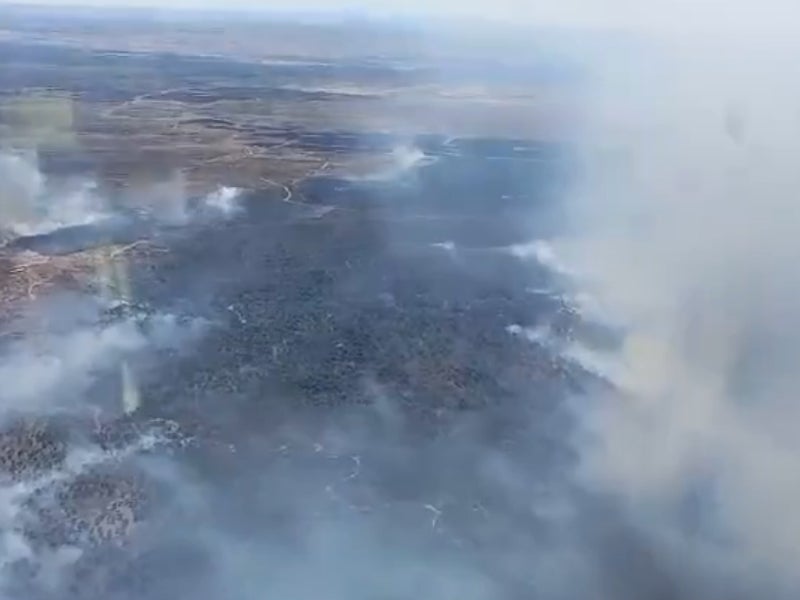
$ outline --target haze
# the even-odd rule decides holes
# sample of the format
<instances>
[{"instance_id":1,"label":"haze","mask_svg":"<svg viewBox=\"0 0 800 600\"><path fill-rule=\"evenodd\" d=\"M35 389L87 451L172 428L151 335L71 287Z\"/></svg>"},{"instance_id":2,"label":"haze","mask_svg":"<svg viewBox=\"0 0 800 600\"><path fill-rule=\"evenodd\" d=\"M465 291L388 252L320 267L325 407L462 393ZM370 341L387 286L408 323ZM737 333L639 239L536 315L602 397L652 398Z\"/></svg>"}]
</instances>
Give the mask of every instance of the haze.
<instances>
[{"instance_id":1,"label":"haze","mask_svg":"<svg viewBox=\"0 0 800 600\"><path fill-rule=\"evenodd\" d=\"M759 33L792 32L800 22L800 10L793 0L767 0L759 2L754 0L568 0L557 2L536 2L529 0L441 0L396 2L392 0L302 0L290 3L279 0L235 0L223 3L212 0L177 0L169 4L168 9L197 9L230 11L241 10L264 12L317 12L329 14L359 14L377 17L435 17L441 19L488 19L519 25L590 27L679 32L741 32ZM81 5L107 8L134 7L164 8L164 4L153 0L17 0L10 2L3 0L5 4L55 5L64 6Z\"/></svg>"}]
</instances>

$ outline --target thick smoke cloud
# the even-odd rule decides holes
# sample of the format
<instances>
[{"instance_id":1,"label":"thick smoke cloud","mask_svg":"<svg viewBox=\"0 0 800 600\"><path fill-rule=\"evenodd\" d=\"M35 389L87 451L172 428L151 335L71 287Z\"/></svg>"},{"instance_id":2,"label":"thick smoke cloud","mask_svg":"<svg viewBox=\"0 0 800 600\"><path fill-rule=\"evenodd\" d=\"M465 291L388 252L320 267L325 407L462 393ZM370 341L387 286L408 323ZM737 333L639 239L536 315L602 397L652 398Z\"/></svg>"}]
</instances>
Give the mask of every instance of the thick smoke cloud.
<instances>
[{"instance_id":1,"label":"thick smoke cloud","mask_svg":"<svg viewBox=\"0 0 800 600\"><path fill-rule=\"evenodd\" d=\"M722 13L704 25L721 35L642 37L645 51L636 57L592 64L596 94L587 99L583 186L572 202L572 233L557 246L561 257L578 275L579 285L626 326L621 351L600 358L612 365L617 393L580 402L576 410L581 423L579 480L589 489L613 497L678 583L683 597L794 597L800 586L797 570L800 523L793 508L800 500L800 449L792 425L800 412L797 400L800 307L800 284L795 263L800 251L799 177L794 162L800 148L800 92L789 57L797 54L796 43L745 34L733 43Z\"/></svg>"}]
</instances>

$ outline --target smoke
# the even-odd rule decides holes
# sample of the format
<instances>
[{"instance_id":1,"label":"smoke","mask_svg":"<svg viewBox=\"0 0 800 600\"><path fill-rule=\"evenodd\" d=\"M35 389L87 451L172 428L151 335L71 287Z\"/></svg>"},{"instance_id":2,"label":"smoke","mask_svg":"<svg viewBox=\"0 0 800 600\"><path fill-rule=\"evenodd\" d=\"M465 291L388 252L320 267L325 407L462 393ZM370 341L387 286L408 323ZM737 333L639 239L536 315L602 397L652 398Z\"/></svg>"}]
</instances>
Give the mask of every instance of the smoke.
<instances>
[{"instance_id":1,"label":"smoke","mask_svg":"<svg viewBox=\"0 0 800 600\"><path fill-rule=\"evenodd\" d=\"M37 539L47 501L84 477L94 477L100 471L118 474L122 481L141 453L167 442L160 427L139 415L148 395L141 390L159 356L178 356L207 332L207 321L191 316L167 313L136 304L123 251L115 253L102 239L90 252L65 257L29 256L11 243L3 252L11 268L2 300L5 313L17 315L3 320L0 332L0 521L0 598L43 597L65 597L62 587L80 559L85 550L71 543ZM0 224L8 236L41 240L77 225L102 224L119 208L99 193L93 181L52 181L38 170L35 156L9 152L0 156ZM31 285L25 304L13 296L17 279L57 278L71 269L77 271L97 265L96 285L85 285L80 292L67 293L54 285L37 298ZM199 199L200 209L217 217L234 212L237 192L226 188L217 194ZM116 440L113 452L95 440L103 427L125 431L126 422L133 429ZM91 519L114 518L111 503ZM16 588L34 578L38 592ZM156 214L157 223L174 224Z\"/></svg>"},{"instance_id":2,"label":"smoke","mask_svg":"<svg viewBox=\"0 0 800 600\"><path fill-rule=\"evenodd\" d=\"M96 193L96 185L91 181L74 181L64 185L59 189L52 189L48 184L47 178L39 171L35 154L25 153L0 153L0 228L9 233L19 235L29 235L47 233L60 227L92 223L105 216L105 203Z\"/></svg>"},{"instance_id":3,"label":"smoke","mask_svg":"<svg viewBox=\"0 0 800 600\"><path fill-rule=\"evenodd\" d=\"M5 237L28 236L48 234L60 229L86 225L113 226L120 210L133 211L162 225L182 226L204 219L228 219L238 213L240 190L224 186L198 198L192 198L187 190L187 183L182 173L177 172L165 179L140 183L133 189L114 198L102 194L97 181L85 178L75 178L66 181L49 178L40 171L35 152L0 152L0 231Z\"/></svg>"},{"instance_id":4,"label":"smoke","mask_svg":"<svg viewBox=\"0 0 800 600\"><path fill-rule=\"evenodd\" d=\"M488 407L441 425L439 407L429 408L431 423L399 415L406 400L365 381L373 406L348 410L306 409L259 381L248 388L246 379L267 369L290 368L278 361L282 352L310 352L311 331L333 328L332 305L324 319L313 321L308 290L292 324L302 335L258 329L263 295L277 294L281 312L297 304L289 278L265 292L265 254L257 254L257 292L233 308L253 311L236 319L250 333L270 339L255 350L218 345L215 354L257 355L203 400L213 372L185 393L211 420L236 422L236 437L205 464L184 467L167 460L150 465L172 493L157 522L159 541L168 547L158 573L158 597L204 596L240 599L276 597L487 599L537 596L546 600L793 597L798 585L800 522L793 510L800 500L800 454L792 427L797 419L798 306L796 176L798 105L790 60L796 48L745 39L732 46L722 39L643 37L636 53L608 52L588 60L595 93L587 97L582 184L572 200L570 232L557 239L501 247L517 263L534 260L572 282L568 301L587 321L607 316L622 326L622 340L606 349L583 338L563 340L549 323L517 323L518 313L489 295L485 312L509 320L499 334L538 348L523 361L528 369L566 369L549 355L552 351L613 384L574 400L572 418L578 425L572 456L564 450L565 420L541 382L532 380L524 404L487 386ZM0 363L0 376L15 383L0 393L3 402L29 405L66 389L81 397L91 386L96 369L145 350L155 343L125 321L106 328L74 331L51 341L49 354L27 345L14 347ZM433 301L423 314L438 329L452 327L460 336L448 364L409 329L388 330L419 345L398 359L448 373L444 397L459 403L459 376L484 384L480 370L457 370L482 311L469 313L469 324L433 312ZM162 223L187 223L186 184L178 177L148 193ZM381 271L382 281L430 268L440 287L462 288L439 266L463 251L456 242L424 241L448 251L423 263L390 263L400 274ZM339 338L319 342L359 357L402 343L385 334L365 350L357 335ZM35 170L9 180L26 207L45 193ZM313 391L335 387L336 369L347 370L351 355L328 361L322 380L297 375ZM391 178L421 165L419 151L398 150ZM236 194L225 189L203 201L207 208L227 213ZM490 360L503 348L494 332L483 329L478 344ZM17 538L8 538L6 549L13 558L26 555ZM423 427L442 427L443 436L421 436ZM576 478L568 484L561 479L577 461ZM361 280L344 254L353 287ZM454 292L436 305L460 301ZM492 374L506 374L498 357ZM419 288L407 294L423 305ZM379 310L366 304L370 319Z\"/></svg>"},{"instance_id":5,"label":"smoke","mask_svg":"<svg viewBox=\"0 0 800 600\"><path fill-rule=\"evenodd\" d=\"M409 173L413 173L416 169L435 162L436 158L425 154L421 149L415 146L406 144L396 146L381 162L380 167L367 174L358 176L350 175L346 176L345 180L356 182L390 182Z\"/></svg>"},{"instance_id":6,"label":"smoke","mask_svg":"<svg viewBox=\"0 0 800 600\"><path fill-rule=\"evenodd\" d=\"M241 210L241 206L238 202L240 194L240 189L228 187L223 187L218 190L207 195L204 199L205 206L220 213L224 216L231 216L237 213Z\"/></svg>"},{"instance_id":7,"label":"smoke","mask_svg":"<svg viewBox=\"0 0 800 600\"><path fill-rule=\"evenodd\" d=\"M110 422L128 410L115 387L102 384L119 380L120 366L129 373L131 364L136 366L136 381L142 381L149 353L184 347L187 342L196 340L202 331L202 324L196 322L181 324L172 316L155 315L149 331L145 331L131 319L107 325L85 323L63 305L58 310L59 326L34 333L24 339L5 346L0 354L0 377L2 381L0 421L2 444L0 487L0 598L39 598L44 591L51 598L66 597L65 587L86 550L70 541L43 543L37 536L43 512L53 498L85 477L94 477L98 472L124 473L134 467L140 456L170 442L157 425L140 424L127 440L121 440L112 452L84 439L87 430L97 426L101 417ZM39 428L47 436L55 436L57 447L50 452L45 441L39 455L31 454L25 436ZM31 469L23 473L14 472L14 462L27 460ZM38 593L21 586L32 580ZM71 431L66 428L83 422L82 429ZM37 317L46 318L40 311Z\"/></svg>"},{"instance_id":8,"label":"smoke","mask_svg":"<svg viewBox=\"0 0 800 600\"><path fill-rule=\"evenodd\" d=\"M241 190L232 187L222 186L201 197L192 197L187 190L189 186L183 172L175 172L165 179L158 181L147 181L138 185L129 195L129 200L138 210L154 219L159 223L171 226L183 226L206 219L230 219L240 212L239 201Z\"/></svg>"},{"instance_id":9,"label":"smoke","mask_svg":"<svg viewBox=\"0 0 800 600\"><path fill-rule=\"evenodd\" d=\"M13 223L18 220L23 221L31 217L37 198L42 194L44 186L43 178L33 164L23 156L3 155L0 158L0 173L3 182L0 194L0 201L4 207L5 219Z\"/></svg>"},{"instance_id":10,"label":"smoke","mask_svg":"<svg viewBox=\"0 0 800 600\"><path fill-rule=\"evenodd\" d=\"M397 174L399 174L420 166L430 160L423 151L418 148L411 146L399 146L393 150L392 155L393 160Z\"/></svg>"},{"instance_id":11,"label":"smoke","mask_svg":"<svg viewBox=\"0 0 800 600\"><path fill-rule=\"evenodd\" d=\"M104 325L98 324L73 323L68 330L59 332L40 332L33 337L8 344L0 354L0 378L4 383L0 396L5 411L15 414L26 413L41 415L50 412L68 410L85 410L81 398L100 374L117 366L123 359L144 351L159 348L176 348L201 334L204 324L199 321L182 322L173 315L156 314L148 318L148 330L144 330L137 319L129 319Z\"/></svg>"},{"instance_id":12,"label":"smoke","mask_svg":"<svg viewBox=\"0 0 800 600\"><path fill-rule=\"evenodd\" d=\"M586 101L589 118L583 140L584 175L572 204L571 236L554 244L556 255L569 266L581 290L626 324L621 350L603 355L584 349L585 357L616 365L606 375L612 377L617 393L584 399L575 406L581 429L576 442L581 453L579 480L588 490L614 499L679 586L680 597L793 597L800 585L800 521L794 508L800 501L800 448L793 425L799 416L797 362L800 357L800 279L795 262L800 253L799 175L794 162L800 148L800 91L790 59L797 51L796 43L745 35L732 42L723 22L706 23L721 35L643 37L640 54L593 62L594 92Z\"/></svg>"}]
</instances>

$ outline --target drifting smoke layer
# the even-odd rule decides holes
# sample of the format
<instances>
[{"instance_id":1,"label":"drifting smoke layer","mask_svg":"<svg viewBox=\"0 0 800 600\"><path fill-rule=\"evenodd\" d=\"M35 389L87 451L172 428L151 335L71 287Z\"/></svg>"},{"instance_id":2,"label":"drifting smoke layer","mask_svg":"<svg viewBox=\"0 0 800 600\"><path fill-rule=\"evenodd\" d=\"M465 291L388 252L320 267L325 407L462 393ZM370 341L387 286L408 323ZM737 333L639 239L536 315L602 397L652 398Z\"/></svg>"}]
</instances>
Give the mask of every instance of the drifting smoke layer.
<instances>
[{"instance_id":1,"label":"drifting smoke layer","mask_svg":"<svg viewBox=\"0 0 800 600\"><path fill-rule=\"evenodd\" d=\"M40 501L99 473L117 473L124 484L124 471L140 454L166 442L158 426L142 421L131 435L121 438L111 451L86 437L90 431L99 435L101 425L112 430L139 409L139 382L146 378L156 355L175 354L204 333L206 322L148 310L135 304L124 260L101 250L105 257L97 282L110 297L91 298L73 293L44 297L20 309L23 314L16 323L4 323L0 356L0 447L0 598L43 597L16 589L26 578L20 576L20 568L28 569L37 589L49 592L45 597L67 597L63 587L80 559L85 550L57 537L47 538L55 547L44 547L36 533L39 524L45 537L53 532L40 523ZM49 232L73 225L97 224L111 216L111 205L97 193L91 181L70 186L52 183L38 171L34 156L8 153L0 156L0 227L10 236ZM199 201L198 213L227 216L236 210L237 191L226 188ZM110 501L93 517L99 522L131 513L130 505L119 509ZM168 197L154 192L146 201L178 199L181 217L189 214L182 190ZM158 223L173 224L175 211L163 215L155 210L149 212ZM23 338L5 337L8 331L26 332ZM66 521L57 527L69 528ZM53 423L53 434L46 428Z\"/></svg>"},{"instance_id":2,"label":"drifting smoke layer","mask_svg":"<svg viewBox=\"0 0 800 600\"><path fill-rule=\"evenodd\" d=\"M728 45L720 38L660 40L649 59L594 65L598 92L590 100L591 125L585 138L586 184L574 204L573 239L560 243L559 254L579 274L586 289L629 325L614 377L620 394L579 405L584 419L581 478L592 489L616 497L652 544L659 561L674 568L681 597L795 597L800 585L800 516L800 444L795 429L800 415L798 361L800 357L800 277L796 262L800 252L800 176L795 163L800 150L800 88L788 59L799 51L795 44L742 38Z\"/></svg>"},{"instance_id":3,"label":"drifting smoke layer","mask_svg":"<svg viewBox=\"0 0 800 600\"><path fill-rule=\"evenodd\" d=\"M173 315L156 314L149 317L146 331L137 320L126 320L104 326L81 326L56 334L46 334L32 341L28 340L12 343L0 353L0 378L4 383L0 395L3 410L17 413L43 414L53 410L78 409L82 407L59 405L61 400L72 402L86 392L99 373L114 368L126 357L135 356L150 348L175 348L202 333L203 323L199 321L182 321Z\"/></svg>"},{"instance_id":4,"label":"drifting smoke layer","mask_svg":"<svg viewBox=\"0 0 800 600\"><path fill-rule=\"evenodd\" d=\"M188 320L162 313L116 319L108 323L97 314L98 305L83 298L61 297L32 307L27 318L41 325L26 338L4 345L0 354L0 377L4 383L0 392L0 436L2 440L0 460L0 598L68 598L64 588L79 560L95 560L82 557L87 548L57 537L47 538L49 547L36 534L49 535L53 532L40 524L42 501L102 472L123 474L143 455L169 442L163 426L142 421L135 429L135 435L120 439L112 451L84 438L89 427L112 426L118 417L130 412L122 386L136 385L151 364L150 354L181 351L205 332L205 322L197 319ZM40 447L26 432L52 422L55 438L45 438ZM32 595L16 588L27 580L19 575L22 567L29 569L36 588L48 595ZM96 519L114 518L116 508L110 501L97 507ZM67 513L58 513L65 521L57 526L67 528ZM68 428L80 423L76 437ZM17 470L22 464L31 471ZM89 590L84 597L94 597Z\"/></svg>"}]
</instances>

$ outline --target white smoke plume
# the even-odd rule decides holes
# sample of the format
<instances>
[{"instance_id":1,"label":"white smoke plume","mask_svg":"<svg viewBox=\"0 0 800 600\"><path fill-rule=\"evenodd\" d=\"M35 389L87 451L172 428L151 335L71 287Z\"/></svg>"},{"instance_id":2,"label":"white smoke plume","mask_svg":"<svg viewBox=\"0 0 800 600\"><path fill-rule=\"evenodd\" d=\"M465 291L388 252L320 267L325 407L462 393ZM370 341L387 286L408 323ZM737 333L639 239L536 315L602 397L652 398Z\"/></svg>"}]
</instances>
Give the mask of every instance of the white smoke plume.
<instances>
[{"instance_id":1,"label":"white smoke plume","mask_svg":"<svg viewBox=\"0 0 800 600\"><path fill-rule=\"evenodd\" d=\"M107 215L106 203L96 192L96 183L90 180L75 181L55 189L48 185L48 180L38 167L37 157L30 153L8 152L0 154L0 229L10 234L27 235L46 233L60 227L92 223Z\"/></svg>"},{"instance_id":2,"label":"white smoke plume","mask_svg":"<svg viewBox=\"0 0 800 600\"><path fill-rule=\"evenodd\" d=\"M770 597L792 597L800 587L800 519L795 508L800 502L800 445L794 426L800 416L798 361L800 357L800 279L795 261L800 254L800 176L794 162L800 151L800 92L789 57L797 55L797 43L745 34L734 41L722 23L706 24L720 35L648 37L639 56L592 63L596 94L587 99L588 125L584 140L585 178L572 206L573 239L562 241L555 251L574 269L584 289L626 322L626 339L616 359L616 394L579 403L581 480L589 489L613 496L651 541L660 561L682 571L682 597L750 597L757 590ZM694 576L709 587L687 591Z\"/></svg>"},{"instance_id":3,"label":"white smoke plume","mask_svg":"<svg viewBox=\"0 0 800 600\"><path fill-rule=\"evenodd\" d=\"M100 192L97 182L89 178L75 178L71 181L53 181L40 170L36 154L29 152L7 151L0 153L0 231L6 238L21 235L47 234L59 228L95 223L112 218L115 212L114 203ZM224 186L201 197L195 207L192 204L184 176L179 172L166 179L149 182L135 187L117 203L120 207L134 209L160 223L177 226L186 225L202 216L229 219L239 212L241 190Z\"/></svg>"},{"instance_id":4,"label":"white smoke plume","mask_svg":"<svg viewBox=\"0 0 800 600\"><path fill-rule=\"evenodd\" d=\"M382 157L378 168L373 171L363 175L348 175L344 178L350 181L387 182L412 172L416 169L435 162L436 157L426 155L420 148L409 144L397 145L386 157Z\"/></svg>"},{"instance_id":5,"label":"white smoke plume","mask_svg":"<svg viewBox=\"0 0 800 600\"><path fill-rule=\"evenodd\" d=\"M231 216L239 212L242 208L240 203L239 203L241 192L238 188L226 187L222 187L216 191L208 194L204 199L204 203L207 208L218 212L224 216Z\"/></svg>"}]
</instances>

